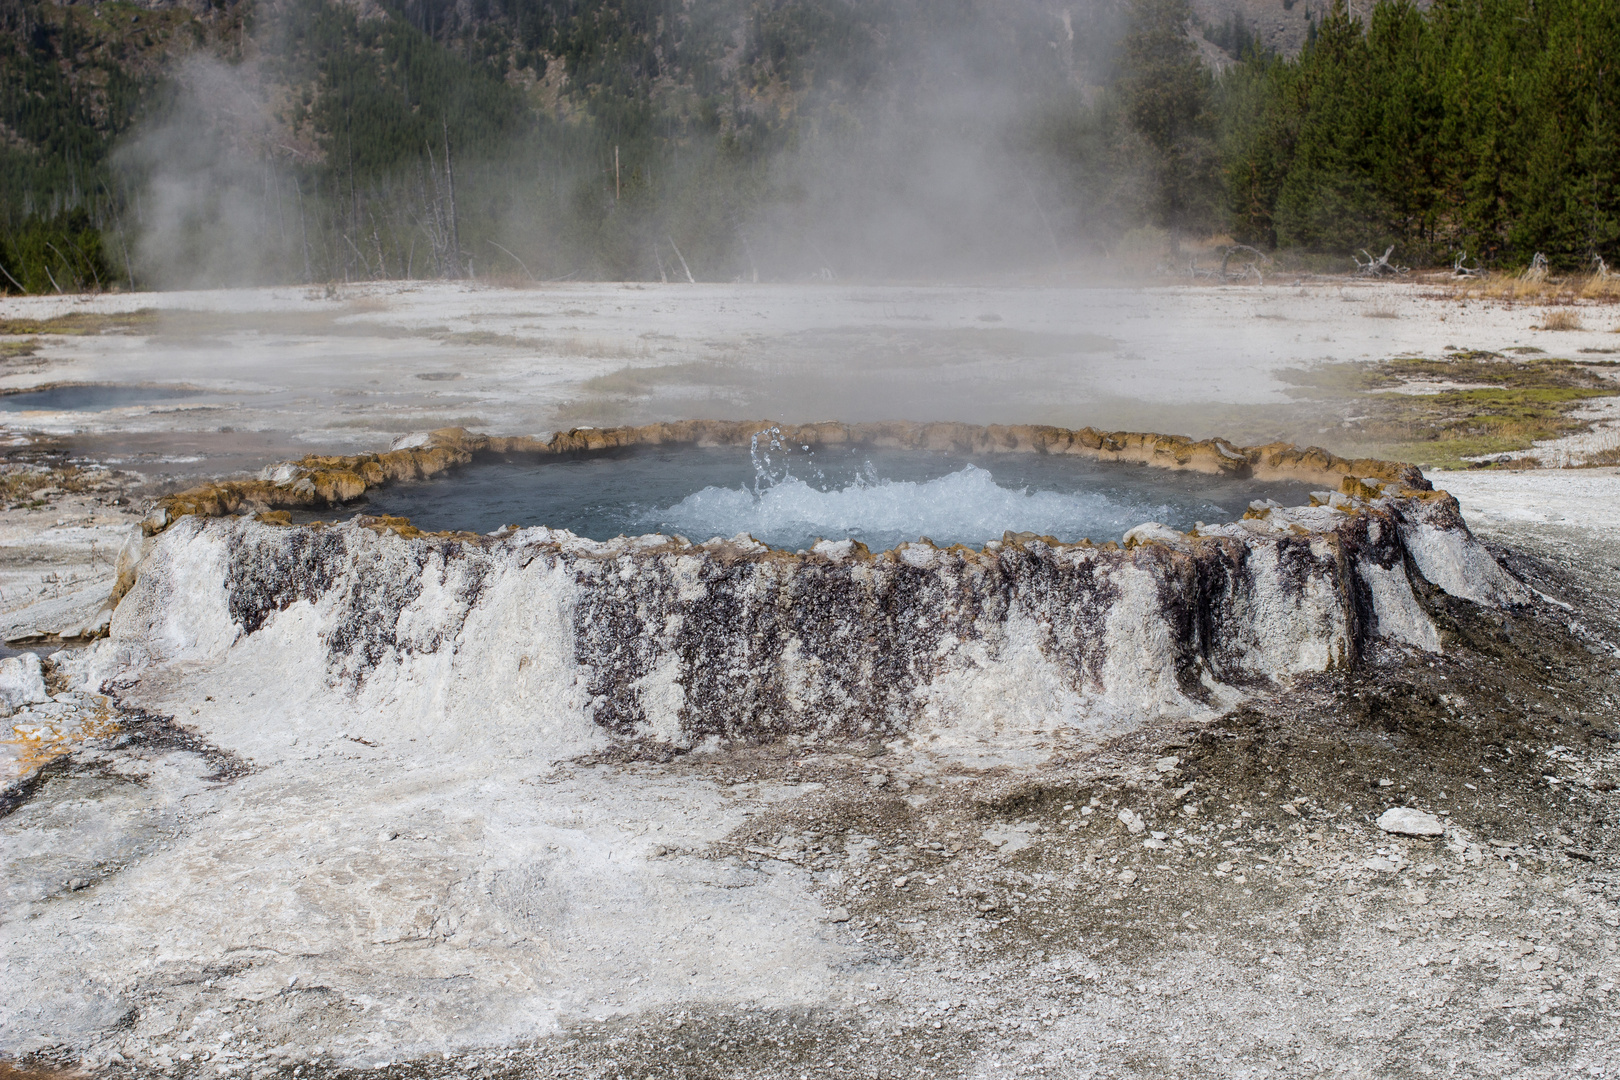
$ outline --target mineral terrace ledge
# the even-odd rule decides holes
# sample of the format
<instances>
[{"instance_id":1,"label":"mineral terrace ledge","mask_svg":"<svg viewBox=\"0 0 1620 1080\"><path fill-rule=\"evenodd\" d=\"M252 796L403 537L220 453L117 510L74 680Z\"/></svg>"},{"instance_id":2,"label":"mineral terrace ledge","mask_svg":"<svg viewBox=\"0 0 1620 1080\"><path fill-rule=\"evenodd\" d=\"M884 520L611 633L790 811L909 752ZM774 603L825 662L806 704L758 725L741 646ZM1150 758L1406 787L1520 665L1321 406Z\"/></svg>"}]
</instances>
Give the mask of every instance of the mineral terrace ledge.
<instances>
[{"instance_id":1,"label":"mineral terrace ledge","mask_svg":"<svg viewBox=\"0 0 1620 1080\"><path fill-rule=\"evenodd\" d=\"M802 554L770 549L745 536L696 544L662 534L597 542L546 528L424 535L397 518L296 526L245 516L186 515L139 545L132 588L111 616L111 636L82 659L86 683L116 688L170 666L276 674L275 707L313 723L376 724L378 734L485 740L505 752L539 753L623 741L692 748L712 742L907 737L943 747L991 748L1100 737L1162 715L1206 716L1305 674L1356 666L1376 639L1428 652L1444 645L1430 608L1432 588L1489 607L1527 603L1532 595L1472 537L1452 497L1409 482L1379 482L1377 472L1422 482L1402 465L1373 468L1292 449L1258 461L1303 461L1307 470L1343 469L1339 492L1321 492L1307 507L1256 506L1241 520L1184 533L1149 523L1102 547L1019 535L973 550L918 541L876 554L851 541L823 541ZM437 454L494 441L440 433L395 453ZM1166 452L1195 460L1199 444L1166 439Z\"/></svg>"},{"instance_id":2,"label":"mineral terrace ledge","mask_svg":"<svg viewBox=\"0 0 1620 1080\"><path fill-rule=\"evenodd\" d=\"M1220 439L1196 441L1184 436L1026 425L888 422L857 424L778 425L768 421L739 422L698 420L614 428L579 428L543 437L482 435L454 427L406 437L387 452L348 456L313 456L268 467L254 480L210 483L162 499L142 526L152 536L186 515L217 517L243 512L322 510L357 500L370 489L395 481L424 479L483 456L532 455L538 458L637 446L745 446L761 432L774 429L786 441L814 447L853 445L967 454L1026 453L1065 455L1265 481L1290 480L1322 485L1351 496L1375 491L1387 484L1424 492L1432 487L1415 466L1372 459L1345 459L1318 448L1300 448L1285 442L1242 448Z\"/></svg>"}]
</instances>

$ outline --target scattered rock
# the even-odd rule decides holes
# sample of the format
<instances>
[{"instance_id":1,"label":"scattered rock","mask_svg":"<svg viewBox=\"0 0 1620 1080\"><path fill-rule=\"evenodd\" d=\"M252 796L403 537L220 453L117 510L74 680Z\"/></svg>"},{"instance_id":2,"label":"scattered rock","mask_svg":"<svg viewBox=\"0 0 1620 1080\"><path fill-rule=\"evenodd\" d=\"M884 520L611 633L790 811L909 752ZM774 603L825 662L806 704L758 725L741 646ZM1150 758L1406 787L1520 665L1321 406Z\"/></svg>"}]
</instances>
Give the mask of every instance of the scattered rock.
<instances>
[{"instance_id":1,"label":"scattered rock","mask_svg":"<svg viewBox=\"0 0 1620 1080\"><path fill-rule=\"evenodd\" d=\"M36 653L25 652L19 655L0 660L0 702L8 715L24 705L43 703L50 700L44 682L40 658Z\"/></svg>"},{"instance_id":2,"label":"scattered rock","mask_svg":"<svg viewBox=\"0 0 1620 1080\"><path fill-rule=\"evenodd\" d=\"M1438 836L1444 834L1445 826L1435 815L1422 811L1405 807L1396 807L1385 811L1377 820L1377 827L1386 832L1396 834L1414 836Z\"/></svg>"},{"instance_id":3,"label":"scattered rock","mask_svg":"<svg viewBox=\"0 0 1620 1080\"><path fill-rule=\"evenodd\" d=\"M1127 885L1132 884L1136 881L1138 876L1135 871L1128 869L1119 872L1118 879L1121 884Z\"/></svg>"},{"instance_id":4,"label":"scattered rock","mask_svg":"<svg viewBox=\"0 0 1620 1080\"><path fill-rule=\"evenodd\" d=\"M849 922L851 917L850 912L843 906L832 908L826 917L826 921L837 924Z\"/></svg>"},{"instance_id":5,"label":"scattered rock","mask_svg":"<svg viewBox=\"0 0 1620 1080\"><path fill-rule=\"evenodd\" d=\"M905 876L895 878L892 885L898 889L903 889L907 887L909 880L909 878Z\"/></svg>"},{"instance_id":6,"label":"scattered rock","mask_svg":"<svg viewBox=\"0 0 1620 1080\"><path fill-rule=\"evenodd\" d=\"M1132 835L1139 835L1146 831L1146 826L1140 815L1128 808L1120 810L1117 816L1118 820L1124 825Z\"/></svg>"}]
</instances>

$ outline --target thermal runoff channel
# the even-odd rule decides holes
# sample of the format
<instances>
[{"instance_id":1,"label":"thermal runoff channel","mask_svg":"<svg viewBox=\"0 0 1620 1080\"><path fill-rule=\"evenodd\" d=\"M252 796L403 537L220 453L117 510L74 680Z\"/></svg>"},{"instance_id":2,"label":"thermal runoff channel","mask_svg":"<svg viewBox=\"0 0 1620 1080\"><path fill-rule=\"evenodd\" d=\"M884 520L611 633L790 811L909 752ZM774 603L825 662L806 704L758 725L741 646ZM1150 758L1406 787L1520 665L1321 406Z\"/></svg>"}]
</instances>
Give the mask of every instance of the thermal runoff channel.
<instances>
[{"instance_id":1,"label":"thermal runoff channel","mask_svg":"<svg viewBox=\"0 0 1620 1080\"><path fill-rule=\"evenodd\" d=\"M1302 502L1307 489L1301 484L1264 484L1140 466L1023 454L982 457L861 446L812 448L788 443L766 430L747 448L642 448L541 461L525 457L475 464L435 479L372 490L361 512L406 517L421 529L491 532L505 525L552 527L597 540L648 533L674 533L696 540L745 534L774 547L798 550L824 539L854 539L878 550L926 536L938 544L981 545L1010 531L1052 536L1064 542L1117 540L1127 529L1151 520L1180 529L1239 516L1254 499Z\"/></svg>"}]
</instances>

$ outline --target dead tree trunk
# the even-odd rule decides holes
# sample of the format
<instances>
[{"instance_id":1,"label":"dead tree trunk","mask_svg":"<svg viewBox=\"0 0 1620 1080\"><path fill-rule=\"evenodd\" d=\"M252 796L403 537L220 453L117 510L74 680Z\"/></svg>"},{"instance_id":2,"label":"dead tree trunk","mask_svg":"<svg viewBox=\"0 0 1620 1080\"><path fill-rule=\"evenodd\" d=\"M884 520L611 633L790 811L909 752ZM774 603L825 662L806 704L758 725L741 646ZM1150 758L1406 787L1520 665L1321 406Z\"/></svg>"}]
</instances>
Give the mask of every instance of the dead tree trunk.
<instances>
[{"instance_id":1,"label":"dead tree trunk","mask_svg":"<svg viewBox=\"0 0 1620 1080\"><path fill-rule=\"evenodd\" d=\"M1365 276L1376 276L1387 273L1401 275L1408 273L1410 268L1390 263L1390 258L1396 246L1392 243L1381 256L1375 258L1365 249L1361 249L1361 254L1367 258L1365 262L1352 256L1358 268L1358 273Z\"/></svg>"},{"instance_id":2,"label":"dead tree trunk","mask_svg":"<svg viewBox=\"0 0 1620 1080\"><path fill-rule=\"evenodd\" d=\"M689 283L695 284L695 280L686 261L681 253L672 236L669 236L668 239L688 279Z\"/></svg>"},{"instance_id":3,"label":"dead tree trunk","mask_svg":"<svg viewBox=\"0 0 1620 1080\"><path fill-rule=\"evenodd\" d=\"M305 284L312 283L312 270L310 257L307 221L300 180L295 176L295 191L297 195L299 208Z\"/></svg>"},{"instance_id":4,"label":"dead tree trunk","mask_svg":"<svg viewBox=\"0 0 1620 1080\"><path fill-rule=\"evenodd\" d=\"M444 135L444 149L446 160L446 173L449 221L449 235L451 254L451 263L456 269L457 277L460 273L461 259L454 179L453 164L449 139L447 121L441 118Z\"/></svg>"}]
</instances>

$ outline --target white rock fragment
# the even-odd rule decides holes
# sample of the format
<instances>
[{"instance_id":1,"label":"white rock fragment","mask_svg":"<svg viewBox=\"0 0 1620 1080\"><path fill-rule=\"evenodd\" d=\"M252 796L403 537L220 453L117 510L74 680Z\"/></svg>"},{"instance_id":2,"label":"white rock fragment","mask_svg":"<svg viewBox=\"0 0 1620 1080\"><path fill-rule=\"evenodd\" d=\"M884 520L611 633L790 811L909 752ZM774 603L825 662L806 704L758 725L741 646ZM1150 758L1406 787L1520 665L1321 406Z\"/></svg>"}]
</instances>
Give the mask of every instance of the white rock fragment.
<instances>
[{"instance_id":1,"label":"white rock fragment","mask_svg":"<svg viewBox=\"0 0 1620 1080\"><path fill-rule=\"evenodd\" d=\"M1396 807L1385 811L1375 823L1382 831L1395 834L1414 836L1438 836L1444 833L1445 827L1438 817L1427 812L1405 807Z\"/></svg>"},{"instance_id":2,"label":"white rock fragment","mask_svg":"<svg viewBox=\"0 0 1620 1080\"><path fill-rule=\"evenodd\" d=\"M44 684L40 658L36 653L27 652L0 660L0 701L8 715L24 705L43 703L51 699Z\"/></svg>"},{"instance_id":3,"label":"white rock fragment","mask_svg":"<svg viewBox=\"0 0 1620 1080\"><path fill-rule=\"evenodd\" d=\"M1181 532L1157 522L1145 522L1129 530L1123 535L1121 543L1126 548L1134 547L1144 543L1157 542L1173 547L1185 538Z\"/></svg>"},{"instance_id":4,"label":"white rock fragment","mask_svg":"<svg viewBox=\"0 0 1620 1080\"><path fill-rule=\"evenodd\" d=\"M1138 813L1128 808L1119 811L1117 818L1127 829L1133 835L1139 835L1146 831L1145 823Z\"/></svg>"},{"instance_id":5,"label":"white rock fragment","mask_svg":"<svg viewBox=\"0 0 1620 1080\"><path fill-rule=\"evenodd\" d=\"M836 562L851 558L854 552L854 541L848 539L837 541L832 541L821 539L811 547L810 551L814 554Z\"/></svg>"}]
</instances>

